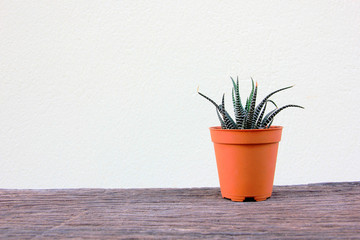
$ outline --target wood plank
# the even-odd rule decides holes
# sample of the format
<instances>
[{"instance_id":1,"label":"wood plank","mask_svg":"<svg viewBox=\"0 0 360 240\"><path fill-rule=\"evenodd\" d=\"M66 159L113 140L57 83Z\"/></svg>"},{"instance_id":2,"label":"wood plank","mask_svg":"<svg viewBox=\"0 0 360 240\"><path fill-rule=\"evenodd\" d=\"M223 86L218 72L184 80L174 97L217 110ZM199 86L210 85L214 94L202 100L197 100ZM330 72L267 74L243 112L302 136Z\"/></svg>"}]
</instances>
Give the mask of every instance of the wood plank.
<instances>
[{"instance_id":1,"label":"wood plank","mask_svg":"<svg viewBox=\"0 0 360 240\"><path fill-rule=\"evenodd\" d=\"M275 186L273 196L265 202L233 202L221 198L219 188L163 189L77 189L55 190L14 190L0 189L0 239L61 239L68 238L83 239L119 239L123 238L158 239L199 239L203 238L230 239L248 238L259 239L360 239L360 182L351 182L347 183L336 183L290 186Z\"/></svg>"}]
</instances>

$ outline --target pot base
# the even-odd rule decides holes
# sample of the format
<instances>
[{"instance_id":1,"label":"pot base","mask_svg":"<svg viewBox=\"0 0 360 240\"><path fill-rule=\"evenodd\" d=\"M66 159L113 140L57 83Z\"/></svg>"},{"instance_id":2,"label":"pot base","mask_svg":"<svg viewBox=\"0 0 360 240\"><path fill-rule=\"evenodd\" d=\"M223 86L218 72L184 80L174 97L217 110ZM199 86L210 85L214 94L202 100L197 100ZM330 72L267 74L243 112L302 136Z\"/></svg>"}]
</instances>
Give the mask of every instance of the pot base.
<instances>
[{"instance_id":1,"label":"pot base","mask_svg":"<svg viewBox=\"0 0 360 240\"><path fill-rule=\"evenodd\" d=\"M254 200L258 202L259 201L264 201L271 197L271 193L269 194L258 196L237 196L227 195L223 195L221 196L225 199L228 199L232 201L238 202L242 202L246 200L245 199L253 198Z\"/></svg>"}]
</instances>

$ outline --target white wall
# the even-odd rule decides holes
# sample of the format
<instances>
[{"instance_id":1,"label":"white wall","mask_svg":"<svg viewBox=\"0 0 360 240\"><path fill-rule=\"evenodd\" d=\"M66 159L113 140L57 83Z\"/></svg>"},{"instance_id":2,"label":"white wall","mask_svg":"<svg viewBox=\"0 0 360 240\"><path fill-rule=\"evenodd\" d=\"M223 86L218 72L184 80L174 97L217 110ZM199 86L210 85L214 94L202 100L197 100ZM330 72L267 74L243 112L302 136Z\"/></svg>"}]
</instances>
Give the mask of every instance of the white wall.
<instances>
[{"instance_id":1,"label":"white wall","mask_svg":"<svg viewBox=\"0 0 360 240\"><path fill-rule=\"evenodd\" d=\"M199 84L202 92L219 101L224 91L230 107L231 76L239 75L244 95L250 89L250 75L259 82L259 95L263 96L273 90L296 83L295 88L278 94L274 99L281 105L292 103L303 105L306 109L287 109L277 117L275 124L285 126L279 150L275 185L335 181L359 181L360 159L359 119L360 43L360 1L111 1L0 1L0 188L58 188L93 187L117 188L148 187L191 187L218 186L216 164L208 127L218 124L214 107L195 93Z\"/></svg>"}]
</instances>

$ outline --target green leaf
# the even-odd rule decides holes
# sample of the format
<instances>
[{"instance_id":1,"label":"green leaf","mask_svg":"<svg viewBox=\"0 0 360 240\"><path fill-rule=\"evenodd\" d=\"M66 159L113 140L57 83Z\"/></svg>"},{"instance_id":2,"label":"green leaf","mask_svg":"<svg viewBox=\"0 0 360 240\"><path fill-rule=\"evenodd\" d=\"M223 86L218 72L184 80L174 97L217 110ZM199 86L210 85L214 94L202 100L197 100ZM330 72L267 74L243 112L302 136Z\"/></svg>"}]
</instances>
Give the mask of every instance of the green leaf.
<instances>
[{"instance_id":1,"label":"green leaf","mask_svg":"<svg viewBox=\"0 0 360 240\"><path fill-rule=\"evenodd\" d=\"M278 108L276 104L271 100L267 100L258 118L256 123L255 128L256 129L260 128L262 120L263 117L266 110L267 104L269 102L273 103L274 104L276 108Z\"/></svg>"},{"instance_id":2,"label":"green leaf","mask_svg":"<svg viewBox=\"0 0 360 240\"><path fill-rule=\"evenodd\" d=\"M249 116L247 120L247 128L253 129L255 127L256 119L254 116L255 106L256 105L257 91L258 87L256 82L256 84L255 89L252 96L250 105L249 109L249 113L248 116Z\"/></svg>"},{"instance_id":3,"label":"green leaf","mask_svg":"<svg viewBox=\"0 0 360 240\"><path fill-rule=\"evenodd\" d=\"M212 103L216 108L217 109L219 110L219 105L217 104L211 99L205 95L198 91L199 96L200 95Z\"/></svg>"},{"instance_id":4,"label":"green leaf","mask_svg":"<svg viewBox=\"0 0 360 240\"><path fill-rule=\"evenodd\" d=\"M216 109L216 112L219 120L221 124L221 128L224 129L226 129L226 126L224 122L219 113L219 111L220 110Z\"/></svg>"},{"instance_id":5,"label":"green leaf","mask_svg":"<svg viewBox=\"0 0 360 240\"><path fill-rule=\"evenodd\" d=\"M262 123L266 121L269 117L270 115L274 113L277 109L273 109L273 110L266 114L262 121L260 125L260 128L264 128L264 126L262 126Z\"/></svg>"},{"instance_id":6,"label":"green leaf","mask_svg":"<svg viewBox=\"0 0 360 240\"><path fill-rule=\"evenodd\" d=\"M198 94L203 97L209 101L215 106L217 115L219 119L222 128L227 129L248 129L269 128L272 124L276 115L283 110L287 108L292 107L303 108L303 107L296 105L291 104L278 108L275 102L269 99L274 94L283 90L293 87L291 86L279 89L269 94L256 106L258 88L257 83L254 87L254 82L252 78L252 89L249 96L246 101L245 108L242 106L239 90L239 82L237 77L236 83L232 77L231 79L233 84L232 93L232 99L234 108L235 118L236 121L234 121L225 109L225 93L222 97L222 101L220 105L216 103L211 99L198 91ZM265 114L267 106L269 102L273 104L276 108L268 113L263 117Z\"/></svg>"},{"instance_id":7,"label":"green leaf","mask_svg":"<svg viewBox=\"0 0 360 240\"><path fill-rule=\"evenodd\" d=\"M261 124L261 120L264 115L264 114L266 110L267 102L266 102L260 114L260 116L259 116L255 126L256 129L260 128Z\"/></svg>"},{"instance_id":8,"label":"green leaf","mask_svg":"<svg viewBox=\"0 0 360 240\"><path fill-rule=\"evenodd\" d=\"M274 91L266 96L258 105L256 108L255 113L255 118L258 118L259 113L260 115L261 110L266 102L270 97L276 93L293 87L294 86L290 86L288 87L282 88L275 91Z\"/></svg>"},{"instance_id":9,"label":"green leaf","mask_svg":"<svg viewBox=\"0 0 360 240\"><path fill-rule=\"evenodd\" d=\"M242 105L239 90L239 82L237 77L237 82L235 83L234 79L231 77L230 77L232 81L233 85L232 94L233 99L234 111L236 123L239 126L241 126L245 116L245 111Z\"/></svg>"},{"instance_id":10,"label":"green leaf","mask_svg":"<svg viewBox=\"0 0 360 240\"><path fill-rule=\"evenodd\" d=\"M269 99L268 101L267 99L267 102L271 102L277 109L278 107L275 102Z\"/></svg>"},{"instance_id":11,"label":"green leaf","mask_svg":"<svg viewBox=\"0 0 360 240\"><path fill-rule=\"evenodd\" d=\"M284 106L280 108L276 109L272 112L271 113L269 116L265 117L261 125L261 127L268 127L266 126L270 123L271 125L271 122L278 113L287 108L292 107L303 108L304 110L304 107L297 105L290 104L285 106Z\"/></svg>"},{"instance_id":12,"label":"green leaf","mask_svg":"<svg viewBox=\"0 0 360 240\"><path fill-rule=\"evenodd\" d=\"M249 113L250 104L251 104L255 88L254 87L254 82L252 78L251 77L252 85L252 89L248 98L246 106L247 112Z\"/></svg>"},{"instance_id":13,"label":"green leaf","mask_svg":"<svg viewBox=\"0 0 360 240\"><path fill-rule=\"evenodd\" d=\"M200 95L212 103L221 114L224 120L224 121L226 128L232 129L236 129L237 128L236 124L230 116L222 105L220 105L216 104L213 100L198 91L199 96ZM224 101L224 94L223 96L223 103Z\"/></svg>"},{"instance_id":14,"label":"green leaf","mask_svg":"<svg viewBox=\"0 0 360 240\"><path fill-rule=\"evenodd\" d=\"M227 129L237 129L236 123L235 123L231 117L227 112L222 105L219 105L219 112L221 113L224 120L225 125Z\"/></svg>"},{"instance_id":15,"label":"green leaf","mask_svg":"<svg viewBox=\"0 0 360 240\"><path fill-rule=\"evenodd\" d=\"M268 125L267 128L270 128L274 120L274 117Z\"/></svg>"}]
</instances>

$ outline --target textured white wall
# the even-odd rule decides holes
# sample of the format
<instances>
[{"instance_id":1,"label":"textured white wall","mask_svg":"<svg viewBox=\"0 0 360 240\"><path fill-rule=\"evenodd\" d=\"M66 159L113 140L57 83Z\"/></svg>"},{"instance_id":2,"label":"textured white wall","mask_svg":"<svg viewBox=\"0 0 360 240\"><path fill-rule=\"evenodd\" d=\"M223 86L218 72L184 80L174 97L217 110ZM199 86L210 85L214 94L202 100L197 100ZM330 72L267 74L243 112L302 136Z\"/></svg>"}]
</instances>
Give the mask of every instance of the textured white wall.
<instances>
[{"instance_id":1,"label":"textured white wall","mask_svg":"<svg viewBox=\"0 0 360 240\"><path fill-rule=\"evenodd\" d=\"M280 104L295 103L305 106L307 110L295 109L286 110L277 117L275 124L285 126L279 150L275 184L297 184L315 182L360 180L359 98L360 62L360 1L145 1L34 1L0 1L0 188L145 187L185 187L218 186L216 164L208 127L218 124L214 108L196 93L197 85L206 94L219 101L223 92L227 93L228 107L231 88L229 77L239 75L243 93L247 94L250 87L250 75L259 82L260 97L280 87L296 84L295 88L278 94L274 99Z\"/></svg>"}]
</instances>

